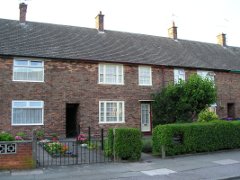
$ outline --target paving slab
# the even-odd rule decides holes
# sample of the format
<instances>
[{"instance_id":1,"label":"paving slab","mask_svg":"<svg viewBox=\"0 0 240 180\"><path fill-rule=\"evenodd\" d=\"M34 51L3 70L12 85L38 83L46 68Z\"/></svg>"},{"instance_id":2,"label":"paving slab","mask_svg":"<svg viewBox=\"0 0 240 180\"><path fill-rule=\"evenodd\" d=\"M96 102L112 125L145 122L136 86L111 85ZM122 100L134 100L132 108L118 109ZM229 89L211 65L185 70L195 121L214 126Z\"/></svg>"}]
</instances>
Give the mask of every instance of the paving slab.
<instances>
[{"instance_id":1,"label":"paving slab","mask_svg":"<svg viewBox=\"0 0 240 180\"><path fill-rule=\"evenodd\" d=\"M143 173L150 176L163 175L168 175L172 173L176 173L177 172L170 169L164 168L160 169L157 169L145 171L140 171Z\"/></svg>"}]
</instances>

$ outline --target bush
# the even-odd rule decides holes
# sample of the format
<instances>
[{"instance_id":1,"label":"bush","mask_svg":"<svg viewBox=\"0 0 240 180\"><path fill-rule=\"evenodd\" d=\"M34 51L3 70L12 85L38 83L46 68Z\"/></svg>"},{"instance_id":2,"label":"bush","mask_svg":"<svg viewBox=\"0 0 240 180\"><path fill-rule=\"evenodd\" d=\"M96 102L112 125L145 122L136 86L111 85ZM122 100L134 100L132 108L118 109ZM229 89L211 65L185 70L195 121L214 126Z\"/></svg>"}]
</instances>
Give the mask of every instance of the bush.
<instances>
[{"instance_id":1,"label":"bush","mask_svg":"<svg viewBox=\"0 0 240 180\"><path fill-rule=\"evenodd\" d=\"M13 141L14 139L14 137L10 134L6 132L1 132L0 135L0 141Z\"/></svg>"},{"instance_id":2,"label":"bush","mask_svg":"<svg viewBox=\"0 0 240 180\"><path fill-rule=\"evenodd\" d=\"M111 127L108 131L107 139L104 141L104 154L109 157L112 157L113 155L113 143L114 139L112 138L114 138L113 134L113 130Z\"/></svg>"},{"instance_id":3,"label":"bush","mask_svg":"<svg viewBox=\"0 0 240 180\"><path fill-rule=\"evenodd\" d=\"M189 77L187 81L181 81L176 84L170 84L157 93L152 95L153 101L152 105L153 117L153 126L161 124L165 124L179 122L191 122L197 120L197 115L204 109L211 104L216 103L216 89L213 82L208 78L201 78L198 74L194 74Z\"/></svg>"},{"instance_id":4,"label":"bush","mask_svg":"<svg viewBox=\"0 0 240 180\"><path fill-rule=\"evenodd\" d=\"M141 137L141 133L139 129L131 128L116 128L115 131L115 136L113 132L114 131L113 129L109 129L108 134L107 147L105 147L105 154L109 155L113 155L114 151L117 157L122 159L125 160L136 160L140 159L141 155L142 145Z\"/></svg>"},{"instance_id":5,"label":"bush","mask_svg":"<svg viewBox=\"0 0 240 180\"><path fill-rule=\"evenodd\" d=\"M156 155L161 153L161 146L164 145L167 155L173 155L189 153L202 152L213 151L217 150L239 148L240 146L240 121L230 122L221 121L217 120L219 121L214 121L206 123L196 123L174 124L160 125L154 128L153 135L153 151ZM175 140L177 137L178 141Z\"/></svg>"},{"instance_id":6,"label":"bush","mask_svg":"<svg viewBox=\"0 0 240 180\"><path fill-rule=\"evenodd\" d=\"M213 120L217 120L218 118L218 117L215 113L208 110L208 109L204 109L206 110L201 111L198 116L198 120L196 121L201 122L208 122Z\"/></svg>"}]
</instances>

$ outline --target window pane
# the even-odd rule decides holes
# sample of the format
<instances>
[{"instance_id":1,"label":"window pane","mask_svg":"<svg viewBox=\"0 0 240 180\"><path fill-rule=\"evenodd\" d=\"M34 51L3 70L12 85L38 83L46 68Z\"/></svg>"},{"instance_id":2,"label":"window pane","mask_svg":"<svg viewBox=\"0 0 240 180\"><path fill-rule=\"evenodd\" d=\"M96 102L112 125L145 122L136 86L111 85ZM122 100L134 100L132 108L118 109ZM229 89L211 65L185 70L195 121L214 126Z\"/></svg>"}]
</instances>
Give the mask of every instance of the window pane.
<instances>
[{"instance_id":1,"label":"window pane","mask_svg":"<svg viewBox=\"0 0 240 180\"><path fill-rule=\"evenodd\" d=\"M44 79L44 73L43 62L41 61L36 61L18 60L14 60L13 77L14 80L25 81L43 81Z\"/></svg>"},{"instance_id":2,"label":"window pane","mask_svg":"<svg viewBox=\"0 0 240 180\"><path fill-rule=\"evenodd\" d=\"M123 120L123 111L122 102L119 103L119 108L118 112L119 120L121 123Z\"/></svg>"},{"instance_id":3,"label":"window pane","mask_svg":"<svg viewBox=\"0 0 240 180\"><path fill-rule=\"evenodd\" d=\"M100 120L98 121L103 122L112 123L123 122L124 120L124 106L123 102L118 101L108 102L110 101L106 101L104 102L100 102L99 114Z\"/></svg>"},{"instance_id":4,"label":"window pane","mask_svg":"<svg viewBox=\"0 0 240 180\"><path fill-rule=\"evenodd\" d=\"M30 61L30 66L37 67L42 67L43 66L43 62L41 61Z\"/></svg>"},{"instance_id":5,"label":"window pane","mask_svg":"<svg viewBox=\"0 0 240 180\"><path fill-rule=\"evenodd\" d=\"M42 122L42 109L37 108L33 109L22 109L18 108L16 109L17 108L13 109L13 124L41 124Z\"/></svg>"},{"instance_id":6,"label":"window pane","mask_svg":"<svg viewBox=\"0 0 240 180\"><path fill-rule=\"evenodd\" d=\"M29 104L30 107L39 107L39 108L43 107L43 103L41 102L34 101L30 101Z\"/></svg>"},{"instance_id":7,"label":"window pane","mask_svg":"<svg viewBox=\"0 0 240 180\"><path fill-rule=\"evenodd\" d=\"M117 121L117 103L113 102L114 103L107 103L106 106L106 121L110 122L113 121Z\"/></svg>"},{"instance_id":8,"label":"window pane","mask_svg":"<svg viewBox=\"0 0 240 180\"><path fill-rule=\"evenodd\" d=\"M100 121L103 122L104 122L104 109L105 111L104 107L104 103L102 101L100 104Z\"/></svg>"},{"instance_id":9,"label":"window pane","mask_svg":"<svg viewBox=\"0 0 240 180\"><path fill-rule=\"evenodd\" d=\"M19 101L15 102L17 101L13 102L13 106L16 107L27 107L27 102L21 101Z\"/></svg>"},{"instance_id":10,"label":"window pane","mask_svg":"<svg viewBox=\"0 0 240 180\"><path fill-rule=\"evenodd\" d=\"M41 68L29 68L28 71L29 69L28 74L28 80L37 81L43 81L43 69Z\"/></svg>"},{"instance_id":11,"label":"window pane","mask_svg":"<svg viewBox=\"0 0 240 180\"><path fill-rule=\"evenodd\" d=\"M99 81L100 83L113 84L122 84L123 82L123 67L120 65L104 64L99 64Z\"/></svg>"},{"instance_id":12,"label":"window pane","mask_svg":"<svg viewBox=\"0 0 240 180\"><path fill-rule=\"evenodd\" d=\"M182 69L175 69L174 72L174 83L179 83L180 81L180 79L184 81L185 81L185 71Z\"/></svg>"},{"instance_id":13,"label":"window pane","mask_svg":"<svg viewBox=\"0 0 240 180\"><path fill-rule=\"evenodd\" d=\"M118 83L121 84L123 83L123 66L118 66Z\"/></svg>"},{"instance_id":14,"label":"window pane","mask_svg":"<svg viewBox=\"0 0 240 180\"><path fill-rule=\"evenodd\" d=\"M149 115L148 104L142 104L142 124L147 124L149 121Z\"/></svg>"},{"instance_id":15,"label":"window pane","mask_svg":"<svg viewBox=\"0 0 240 180\"><path fill-rule=\"evenodd\" d=\"M139 84L142 85L151 85L151 67L139 67Z\"/></svg>"},{"instance_id":16,"label":"window pane","mask_svg":"<svg viewBox=\"0 0 240 180\"><path fill-rule=\"evenodd\" d=\"M116 83L117 82L116 77L117 79L117 66L111 65L106 65L106 83Z\"/></svg>"},{"instance_id":17,"label":"window pane","mask_svg":"<svg viewBox=\"0 0 240 180\"><path fill-rule=\"evenodd\" d=\"M28 78L28 71L27 73L28 69L29 68L21 67L14 67L14 80L27 80Z\"/></svg>"},{"instance_id":18,"label":"window pane","mask_svg":"<svg viewBox=\"0 0 240 180\"><path fill-rule=\"evenodd\" d=\"M14 60L14 65L17 66L28 66L28 61L26 60Z\"/></svg>"}]
</instances>

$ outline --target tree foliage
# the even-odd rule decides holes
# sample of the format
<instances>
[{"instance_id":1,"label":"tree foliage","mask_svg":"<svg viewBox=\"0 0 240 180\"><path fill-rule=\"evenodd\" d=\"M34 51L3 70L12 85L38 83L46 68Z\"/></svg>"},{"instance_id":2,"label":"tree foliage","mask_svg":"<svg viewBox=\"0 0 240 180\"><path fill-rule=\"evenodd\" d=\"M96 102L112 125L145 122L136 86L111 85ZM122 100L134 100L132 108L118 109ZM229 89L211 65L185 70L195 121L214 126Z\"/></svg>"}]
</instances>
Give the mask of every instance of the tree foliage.
<instances>
[{"instance_id":1,"label":"tree foliage","mask_svg":"<svg viewBox=\"0 0 240 180\"><path fill-rule=\"evenodd\" d=\"M198 114L203 110L208 107L212 104L216 102L216 88L214 84L210 79L206 78L202 78L196 74L192 74L187 81L181 81L177 84L171 84L164 88L159 92L153 95L154 102L152 107L153 111L153 122L154 126L159 124L163 124L177 122L190 122L196 120Z\"/></svg>"}]
</instances>

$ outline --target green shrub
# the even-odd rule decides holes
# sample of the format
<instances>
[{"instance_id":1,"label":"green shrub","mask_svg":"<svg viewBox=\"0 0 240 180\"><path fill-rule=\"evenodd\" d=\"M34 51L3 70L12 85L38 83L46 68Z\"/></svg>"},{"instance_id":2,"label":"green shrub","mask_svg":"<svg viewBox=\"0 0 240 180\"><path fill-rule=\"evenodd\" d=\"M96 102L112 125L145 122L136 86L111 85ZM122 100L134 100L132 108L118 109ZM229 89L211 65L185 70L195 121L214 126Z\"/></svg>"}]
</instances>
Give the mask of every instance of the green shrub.
<instances>
[{"instance_id":1,"label":"green shrub","mask_svg":"<svg viewBox=\"0 0 240 180\"><path fill-rule=\"evenodd\" d=\"M36 132L36 136L39 140L40 139L44 138L44 130L39 130L37 131Z\"/></svg>"},{"instance_id":2,"label":"green shrub","mask_svg":"<svg viewBox=\"0 0 240 180\"><path fill-rule=\"evenodd\" d=\"M141 133L139 129L131 128L117 128L115 129L109 129L108 134L108 140L105 142L107 142L105 145L105 154L109 155L113 155L113 152L119 158L126 160L136 160L140 159L141 155L142 145L141 137ZM114 132L115 130L115 134L114 136Z\"/></svg>"},{"instance_id":3,"label":"green shrub","mask_svg":"<svg viewBox=\"0 0 240 180\"><path fill-rule=\"evenodd\" d=\"M118 157L125 160L139 160L141 156L142 144L141 137L141 133L139 129L133 128L118 128L116 129L115 130L115 137L114 144L115 152L117 156Z\"/></svg>"},{"instance_id":4,"label":"green shrub","mask_svg":"<svg viewBox=\"0 0 240 180\"><path fill-rule=\"evenodd\" d=\"M153 126L161 124L166 124L178 122L191 122L197 120L197 115L208 105L216 102L216 88L214 85L213 81L208 78L202 78L196 74L192 74L187 81L181 81L176 84L170 84L156 93L152 94L152 98L154 101L152 102L153 120Z\"/></svg>"},{"instance_id":5,"label":"green shrub","mask_svg":"<svg viewBox=\"0 0 240 180\"><path fill-rule=\"evenodd\" d=\"M108 138L104 140L104 155L108 157L112 157L113 155L113 150L111 147L110 149L109 142Z\"/></svg>"},{"instance_id":6,"label":"green shrub","mask_svg":"<svg viewBox=\"0 0 240 180\"><path fill-rule=\"evenodd\" d=\"M240 146L240 121L231 122L221 121L219 120L217 121L198 123L172 124L160 125L154 128L153 135L153 152L156 154L161 154L161 146L164 145L166 150L166 155L173 155L189 153L202 152L213 151L217 150L239 148ZM180 143L173 140L176 135L180 135L181 139Z\"/></svg>"},{"instance_id":7,"label":"green shrub","mask_svg":"<svg viewBox=\"0 0 240 180\"><path fill-rule=\"evenodd\" d=\"M1 132L0 135L0 141L13 141L14 139L14 137L10 134L6 132Z\"/></svg>"},{"instance_id":8,"label":"green shrub","mask_svg":"<svg viewBox=\"0 0 240 180\"><path fill-rule=\"evenodd\" d=\"M104 154L109 157L112 157L113 155L113 140L114 142L113 130L111 127L108 131L107 139L104 141Z\"/></svg>"},{"instance_id":9,"label":"green shrub","mask_svg":"<svg viewBox=\"0 0 240 180\"><path fill-rule=\"evenodd\" d=\"M206 110L201 111L198 116L198 120L196 121L201 122L208 122L213 120L217 120L218 118L218 117L215 113L208 110L208 109L204 109Z\"/></svg>"}]
</instances>

